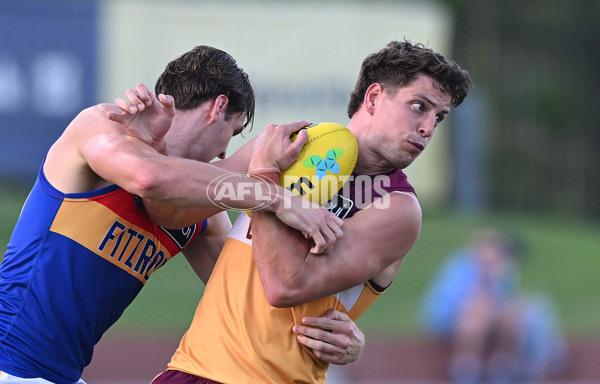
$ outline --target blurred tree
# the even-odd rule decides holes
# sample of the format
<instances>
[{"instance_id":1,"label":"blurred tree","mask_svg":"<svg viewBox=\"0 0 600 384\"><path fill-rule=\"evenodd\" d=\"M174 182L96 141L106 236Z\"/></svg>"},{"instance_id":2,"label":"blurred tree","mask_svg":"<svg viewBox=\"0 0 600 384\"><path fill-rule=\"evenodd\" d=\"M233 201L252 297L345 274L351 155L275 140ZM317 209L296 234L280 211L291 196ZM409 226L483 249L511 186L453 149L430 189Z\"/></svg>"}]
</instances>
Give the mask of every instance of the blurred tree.
<instances>
[{"instance_id":1,"label":"blurred tree","mask_svg":"<svg viewBox=\"0 0 600 384\"><path fill-rule=\"evenodd\" d=\"M437 0L452 8L455 14L455 27L453 57L473 74L476 91L485 97L486 116L480 121L487 126L478 128L490 133L487 140L491 145L483 160L486 164L489 196L486 200L495 209L515 209L539 212L553 212L563 215L600 217L600 183L595 166L600 160L600 124L594 115L596 91L600 86L600 76L596 68L600 58L597 48L600 44L600 2L589 0L570 1L552 0L535 0L527 2L512 0ZM452 151L459 153L462 149L458 140Z\"/></svg>"}]
</instances>

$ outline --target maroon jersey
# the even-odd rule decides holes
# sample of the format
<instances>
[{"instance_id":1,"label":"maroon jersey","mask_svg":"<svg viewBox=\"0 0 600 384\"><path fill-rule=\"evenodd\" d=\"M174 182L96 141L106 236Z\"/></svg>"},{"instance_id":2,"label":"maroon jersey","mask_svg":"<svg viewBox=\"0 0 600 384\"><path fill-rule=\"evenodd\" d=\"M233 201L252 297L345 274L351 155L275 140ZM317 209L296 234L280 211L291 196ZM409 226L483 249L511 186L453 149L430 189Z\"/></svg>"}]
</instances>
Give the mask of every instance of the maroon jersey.
<instances>
[{"instance_id":1,"label":"maroon jersey","mask_svg":"<svg viewBox=\"0 0 600 384\"><path fill-rule=\"evenodd\" d=\"M329 210L341 218L349 218L357 212L371 204L377 199L388 193L397 191L415 193L414 189L408 181L406 174L399 168L389 173L374 175L352 175L351 179L345 183L344 187L324 206Z\"/></svg>"}]
</instances>

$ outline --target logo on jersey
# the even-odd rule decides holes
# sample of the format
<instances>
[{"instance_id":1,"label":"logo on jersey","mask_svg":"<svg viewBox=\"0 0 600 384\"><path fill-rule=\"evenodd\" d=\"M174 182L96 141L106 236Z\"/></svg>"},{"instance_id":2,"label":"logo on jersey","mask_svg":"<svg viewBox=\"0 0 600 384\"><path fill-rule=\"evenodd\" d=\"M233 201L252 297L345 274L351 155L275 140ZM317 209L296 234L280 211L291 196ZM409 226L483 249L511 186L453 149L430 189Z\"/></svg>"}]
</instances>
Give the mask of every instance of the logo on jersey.
<instances>
[{"instance_id":1,"label":"logo on jersey","mask_svg":"<svg viewBox=\"0 0 600 384\"><path fill-rule=\"evenodd\" d=\"M361 210L371 205L374 209L387 209L390 205L390 196L386 189L392 184L388 175L379 175L372 177L365 175L359 175L357 176L351 176L339 192L335 195L323 206L331 212L342 219L347 217L352 209L356 207L357 209Z\"/></svg>"},{"instance_id":2,"label":"logo on jersey","mask_svg":"<svg viewBox=\"0 0 600 384\"><path fill-rule=\"evenodd\" d=\"M330 201L323 205L323 207L330 211L338 217L342 219L346 218L354 206L354 201L349 198L337 194L335 194Z\"/></svg>"},{"instance_id":3,"label":"logo on jersey","mask_svg":"<svg viewBox=\"0 0 600 384\"><path fill-rule=\"evenodd\" d=\"M97 248L97 254L119 267L138 279L144 284L152 273L166 263L171 256L166 254L161 244L157 242L146 233L135 229L116 219L103 237Z\"/></svg>"},{"instance_id":4,"label":"logo on jersey","mask_svg":"<svg viewBox=\"0 0 600 384\"><path fill-rule=\"evenodd\" d=\"M167 229L161 226L161 228L177 245L181 249L188 245L188 244L193 237L196 232L197 228L196 224L184 228L176 229Z\"/></svg>"}]
</instances>

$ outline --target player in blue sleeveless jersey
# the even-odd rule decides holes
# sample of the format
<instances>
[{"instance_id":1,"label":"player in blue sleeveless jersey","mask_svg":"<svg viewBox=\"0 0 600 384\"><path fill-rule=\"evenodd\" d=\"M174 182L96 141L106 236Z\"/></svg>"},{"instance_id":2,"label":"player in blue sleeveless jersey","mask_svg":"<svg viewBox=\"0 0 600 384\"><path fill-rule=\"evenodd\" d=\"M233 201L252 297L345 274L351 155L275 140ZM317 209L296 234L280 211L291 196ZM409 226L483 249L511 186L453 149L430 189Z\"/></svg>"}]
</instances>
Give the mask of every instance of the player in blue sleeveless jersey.
<instances>
[{"instance_id":1,"label":"player in blue sleeveless jersey","mask_svg":"<svg viewBox=\"0 0 600 384\"><path fill-rule=\"evenodd\" d=\"M136 115L109 120L107 116L121 116L121 110L114 105L100 104L82 111L49 149L11 237L0 270L0 382L19 382L19 378L35 383L79 383L83 368L90 363L95 345L141 290L153 272L181 250L204 282L215 264L213 254L230 225L224 212L211 217L222 209L214 206L207 185L217 177L227 174L225 170L207 163L215 158L223 158L231 137L239 133L253 121L255 100L248 76L227 53L211 47L199 46L170 62L156 83L156 93L171 96L160 96L169 115L165 125L145 136L136 137ZM275 213L284 221L326 245L331 238L331 228L338 225L327 210L303 210L301 203L284 208L281 192L254 178L231 179L231 183L250 183L263 196L273 197L272 203L263 208ZM159 217L151 210L162 205L173 206L182 205L196 207L187 211L187 217ZM242 152L228 162L230 169L246 171L250 152ZM250 195L243 200L229 201L230 206L243 209L256 207L259 202ZM163 104L155 102L151 108L163 108ZM301 149L302 140L291 152Z\"/></svg>"}]
</instances>

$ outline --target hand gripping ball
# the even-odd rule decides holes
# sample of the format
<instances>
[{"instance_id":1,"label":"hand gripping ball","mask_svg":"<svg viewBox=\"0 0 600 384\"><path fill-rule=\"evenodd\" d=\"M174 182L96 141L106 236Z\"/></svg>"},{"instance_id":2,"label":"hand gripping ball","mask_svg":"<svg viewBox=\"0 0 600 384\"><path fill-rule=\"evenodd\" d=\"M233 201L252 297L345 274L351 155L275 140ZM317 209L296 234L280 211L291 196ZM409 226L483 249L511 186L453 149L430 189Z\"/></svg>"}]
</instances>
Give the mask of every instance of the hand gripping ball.
<instances>
[{"instance_id":1,"label":"hand gripping ball","mask_svg":"<svg viewBox=\"0 0 600 384\"><path fill-rule=\"evenodd\" d=\"M307 126L308 139L294 163L287 169L280 174L280 185L311 201L321 205L327 203L343 186L353 172L358 157L358 148L356 139L349 129L343 126L335 123L324 122ZM296 134L291 137L292 142L296 139Z\"/></svg>"}]
</instances>

